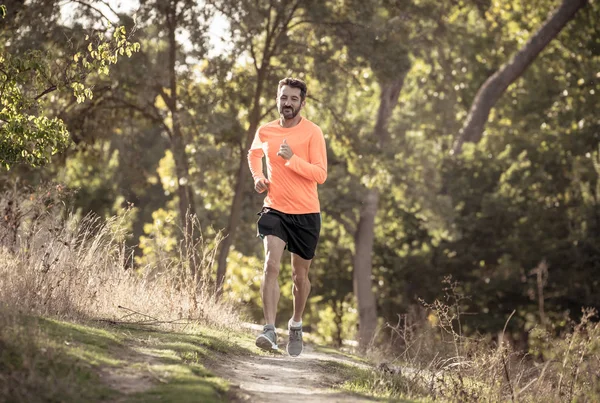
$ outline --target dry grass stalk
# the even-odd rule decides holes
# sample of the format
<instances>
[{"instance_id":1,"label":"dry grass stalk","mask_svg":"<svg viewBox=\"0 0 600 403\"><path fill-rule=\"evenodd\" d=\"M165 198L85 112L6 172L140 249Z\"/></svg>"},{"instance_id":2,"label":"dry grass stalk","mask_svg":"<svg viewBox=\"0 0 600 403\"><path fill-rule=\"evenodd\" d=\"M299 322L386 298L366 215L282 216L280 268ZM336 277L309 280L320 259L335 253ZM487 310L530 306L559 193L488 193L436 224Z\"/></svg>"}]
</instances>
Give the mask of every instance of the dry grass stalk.
<instances>
[{"instance_id":1,"label":"dry grass stalk","mask_svg":"<svg viewBox=\"0 0 600 403\"><path fill-rule=\"evenodd\" d=\"M179 259L170 259L166 266L160 262L151 262L145 267L134 267L131 249L126 248L128 211L107 220L91 215L82 218L66 213L59 187L40 190L33 194L4 194L0 208L9 213L0 227L0 300L6 308L12 308L24 312L70 318L101 318L120 321L125 313L125 320L141 320L142 316L130 315L118 307L126 307L131 310L151 316L158 321L167 322L177 320L200 320L214 324L229 325L239 322L234 307L215 298L212 271L218 238L208 242L202 237L197 219L188 216L187 224L193 228L194 239L182 238ZM191 267L197 268L192 276Z\"/></svg>"},{"instance_id":2,"label":"dry grass stalk","mask_svg":"<svg viewBox=\"0 0 600 403\"><path fill-rule=\"evenodd\" d=\"M600 401L600 324L591 320L597 315L594 310L585 309L579 322L573 325L561 334L551 334L542 324L529 332L529 351L518 351L509 343L496 344L488 337L467 337L461 333L457 321L460 316L460 294L451 294L447 299L448 304L439 301L429 304L424 302L421 308L413 307L408 314L400 315L397 325L386 324L385 329L390 330L389 344L371 352L371 356L380 363L380 368L391 368L395 377L401 376L405 386L402 398L420 398L424 389L430 399L444 401L481 402L496 402L500 401L531 402L546 401L551 402ZM508 324L515 312L507 318L502 334L506 333Z\"/></svg>"}]
</instances>

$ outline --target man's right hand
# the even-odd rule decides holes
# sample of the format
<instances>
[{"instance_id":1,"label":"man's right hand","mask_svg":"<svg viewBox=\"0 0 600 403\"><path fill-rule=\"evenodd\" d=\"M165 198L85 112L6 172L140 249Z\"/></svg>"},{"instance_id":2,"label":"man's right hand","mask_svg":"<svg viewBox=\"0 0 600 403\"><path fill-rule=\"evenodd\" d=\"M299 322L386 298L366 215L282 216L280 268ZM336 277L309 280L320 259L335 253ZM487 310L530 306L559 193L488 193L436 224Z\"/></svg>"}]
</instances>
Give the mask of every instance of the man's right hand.
<instances>
[{"instance_id":1,"label":"man's right hand","mask_svg":"<svg viewBox=\"0 0 600 403\"><path fill-rule=\"evenodd\" d=\"M255 182L255 190L259 193L263 193L264 191L268 191L270 183L267 179L263 178L261 178Z\"/></svg>"}]
</instances>

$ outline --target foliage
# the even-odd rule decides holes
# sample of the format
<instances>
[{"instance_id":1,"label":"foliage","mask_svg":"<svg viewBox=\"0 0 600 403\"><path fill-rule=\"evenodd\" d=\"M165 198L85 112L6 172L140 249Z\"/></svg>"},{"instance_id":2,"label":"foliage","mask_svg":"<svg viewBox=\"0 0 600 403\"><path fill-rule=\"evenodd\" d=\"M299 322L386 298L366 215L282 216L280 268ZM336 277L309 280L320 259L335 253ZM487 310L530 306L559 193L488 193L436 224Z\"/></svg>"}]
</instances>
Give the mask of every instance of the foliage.
<instances>
[{"instance_id":1,"label":"foliage","mask_svg":"<svg viewBox=\"0 0 600 403\"><path fill-rule=\"evenodd\" d=\"M16 163L23 162L35 166L49 161L52 156L61 151L69 145L69 139L68 132L64 124L60 119L37 115L28 112L34 107L39 95L32 99L27 99L22 92L21 88L23 84L31 82L30 75L34 75L33 80L40 79L47 68L43 61L43 57L38 52L32 52L25 58L16 58L3 52L0 56L0 68L2 72L0 78L3 83L3 89L1 95L2 110L0 112L0 118L3 123L0 129L1 140L0 147L0 161L5 169Z\"/></svg>"},{"instance_id":2,"label":"foliage","mask_svg":"<svg viewBox=\"0 0 600 403\"><path fill-rule=\"evenodd\" d=\"M521 78L509 87L492 111L481 143L468 145L459 157L448 154L479 86L525 42L557 4L555 0L540 0L532 3L479 1L309 1L283 2L266 1L210 1L203 11L190 2L180 2L183 25L178 32L175 60L177 107L191 187L195 192L199 222L210 245L227 223L255 95L258 68L268 60L270 67L257 98L261 123L275 118L273 94L278 78L292 74L307 80L309 92L304 115L322 127L328 147L329 177L319 190L324 222L319 248L311 268L312 293L305 320L321 338L335 345L355 336L357 311L353 294L352 262L356 230L364 187L377 187L381 196L375 227L372 282L380 316L380 342L397 338L389 324L410 316L427 317L418 301L443 301L445 276L460 282L460 293L471 296L460 304L463 335L497 335L514 309L505 333L521 351L534 344L532 328L553 336L567 334L582 307L600 307L597 272L600 261L600 163L598 107L600 80L598 48L600 5L592 0L540 55ZM14 96L31 101L48 87L42 72L52 77L60 69L47 61L49 53L74 75L69 76L86 102L78 105L69 85L15 111L34 120L14 120L29 133L69 132L78 146L42 169L3 173L3 189L9 188L9 175L20 175L22 181L35 187L41 178L54 178L79 191L73 198L82 216L91 211L109 217L129 202L136 204L129 244L140 267L163 258L165 271L178 265L181 230L176 223L179 178L169 135L173 122L168 102L171 94L163 1L144 1L136 31L141 50L131 55L131 63L109 64L112 74L103 76L79 30L76 50L56 38L27 37L28 30L54 32L46 26L31 27L20 18L19 36L5 30L3 36L21 44L20 52L3 51L5 66L14 65ZM245 306L253 319L262 320L259 287L264 248L255 234L256 213L263 201L248 182L243 190L241 220L229 260L224 293ZM410 67L389 123L389 141L383 150L372 140L381 86L402 69ZM27 150L29 160L38 163L64 147L64 141L40 134ZM281 35L274 54L264 54L264 42L279 20L277 14L298 5L289 31ZM284 322L291 311L288 255L283 263L280 320ZM94 56L103 58L101 44L118 45L115 38L92 36ZM221 37L226 46L210 50L210 35ZM133 13L123 13L119 25L133 26ZM42 132L34 126L53 123L54 117L64 122ZM192 13L202 11L202 25L193 26ZM95 90L91 100L86 97L85 88ZM89 74L80 80L74 71ZM221 24L210 27L209 17Z\"/></svg>"},{"instance_id":3,"label":"foliage","mask_svg":"<svg viewBox=\"0 0 600 403\"><path fill-rule=\"evenodd\" d=\"M115 28L112 37L108 38L101 32L94 36L86 35L84 42L85 51L78 51L71 56L65 55L59 60L50 60L50 55L40 50L31 50L22 55L10 54L10 46L4 45L0 48L0 80L2 84L0 95L0 119L3 123L0 127L0 164L7 169L16 164L21 163L36 166L49 162L52 157L70 145L69 133L64 123L60 118L47 116L43 109L42 99L54 91L71 91L79 104L93 97L92 89L85 79L92 73L108 75L110 65L117 63L119 56L126 55L131 58L132 53L139 51L139 43L131 43L123 25Z\"/></svg>"}]
</instances>

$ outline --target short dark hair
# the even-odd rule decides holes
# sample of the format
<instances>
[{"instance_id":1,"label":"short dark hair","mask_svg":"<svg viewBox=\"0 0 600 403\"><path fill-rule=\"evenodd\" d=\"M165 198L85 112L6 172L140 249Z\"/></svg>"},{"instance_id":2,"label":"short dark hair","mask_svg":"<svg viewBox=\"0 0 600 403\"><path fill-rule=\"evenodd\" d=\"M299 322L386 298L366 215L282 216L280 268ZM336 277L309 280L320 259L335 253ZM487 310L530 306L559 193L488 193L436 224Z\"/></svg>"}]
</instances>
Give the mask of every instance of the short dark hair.
<instances>
[{"instance_id":1,"label":"short dark hair","mask_svg":"<svg viewBox=\"0 0 600 403\"><path fill-rule=\"evenodd\" d=\"M295 78L289 77L287 77L279 81L278 91L285 85L287 85L294 88L299 88L301 92L301 101L304 101L306 97L307 93L307 86L305 82L303 80Z\"/></svg>"}]
</instances>

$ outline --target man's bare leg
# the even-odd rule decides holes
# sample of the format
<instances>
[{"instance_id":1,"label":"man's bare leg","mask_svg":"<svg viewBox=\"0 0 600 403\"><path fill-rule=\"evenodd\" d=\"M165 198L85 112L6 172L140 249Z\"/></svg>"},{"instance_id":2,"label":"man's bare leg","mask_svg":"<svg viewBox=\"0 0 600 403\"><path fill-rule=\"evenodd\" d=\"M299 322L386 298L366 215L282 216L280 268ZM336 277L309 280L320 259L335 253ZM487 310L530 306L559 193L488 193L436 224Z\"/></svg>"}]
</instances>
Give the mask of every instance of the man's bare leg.
<instances>
[{"instance_id":1,"label":"man's bare leg","mask_svg":"<svg viewBox=\"0 0 600 403\"><path fill-rule=\"evenodd\" d=\"M292 275L293 283L292 287L293 299L293 316L292 320L295 322L301 322L306 303L311 289L311 285L308 274L312 260L307 260L293 253L292 254L291 262L292 264Z\"/></svg>"},{"instance_id":2,"label":"man's bare leg","mask_svg":"<svg viewBox=\"0 0 600 403\"><path fill-rule=\"evenodd\" d=\"M303 349L302 322L302 317L311 287L308 275L309 268L312 261L304 259L297 255L292 253L292 273L293 283L292 287L294 312L292 319L288 322L289 338L287 348L289 355L293 357L297 357L302 353Z\"/></svg>"},{"instance_id":3,"label":"man's bare leg","mask_svg":"<svg viewBox=\"0 0 600 403\"><path fill-rule=\"evenodd\" d=\"M261 286L261 294L263 305L263 310L266 324L275 324L278 303L280 296L280 291L278 279L280 268L280 263L283 252L285 248L285 242L281 239L272 235L264 236L265 259L263 275Z\"/></svg>"}]
</instances>

